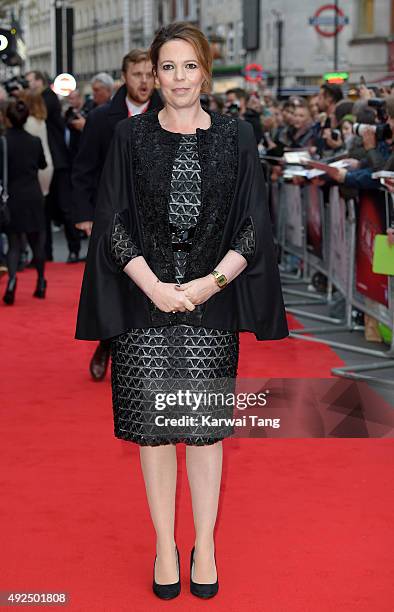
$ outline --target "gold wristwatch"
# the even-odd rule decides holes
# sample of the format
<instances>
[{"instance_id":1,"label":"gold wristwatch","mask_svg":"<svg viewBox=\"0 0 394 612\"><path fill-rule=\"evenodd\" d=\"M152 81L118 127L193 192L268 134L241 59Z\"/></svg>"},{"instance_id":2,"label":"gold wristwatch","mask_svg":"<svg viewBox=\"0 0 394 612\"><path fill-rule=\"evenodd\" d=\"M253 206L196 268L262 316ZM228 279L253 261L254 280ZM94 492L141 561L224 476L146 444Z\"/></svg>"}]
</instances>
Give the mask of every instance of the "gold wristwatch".
<instances>
[{"instance_id":1,"label":"gold wristwatch","mask_svg":"<svg viewBox=\"0 0 394 612\"><path fill-rule=\"evenodd\" d=\"M224 288L227 284L227 279L225 275L221 273L216 270L210 273L215 277L216 282L220 289Z\"/></svg>"}]
</instances>

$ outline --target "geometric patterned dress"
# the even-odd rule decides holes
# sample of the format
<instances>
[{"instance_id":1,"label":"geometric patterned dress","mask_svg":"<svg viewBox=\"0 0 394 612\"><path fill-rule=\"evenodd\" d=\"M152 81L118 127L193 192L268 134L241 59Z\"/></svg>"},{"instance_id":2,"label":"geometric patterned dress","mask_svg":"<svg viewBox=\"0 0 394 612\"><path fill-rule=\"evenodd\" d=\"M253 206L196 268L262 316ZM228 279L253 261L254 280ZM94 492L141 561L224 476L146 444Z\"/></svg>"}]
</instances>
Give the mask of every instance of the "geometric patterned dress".
<instances>
[{"instance_id":1,"label":"geometric patterned dress","mask_svg":"<svg viewBox=\"0 0 394 612\"><path fill-rule=\"evenodd\" d=\"M220 398L234 392L239 352L239 331L217 330L183 324L148 328L134 328L111 339L111 376L114 425L114 435L118 438L134 442L140 445L158 445L184 443L188 445L209 445L233 434L234 427L225 420L233 415L233 405L227 401L227 406ZM177 282L182 282L188 255L187 244L191 239L198 218L201 202L201 180L196 134L182 134L173 166L169 207L169 220L172 233L173 251ZM134 257L141 254L139 246L133 243L121 222L116 222L112 237L112 255L117 264L123 267ZM254 253L254 237L252 224L248 222L242 229L231 247L248 260ZM157 401L160 392L176 394L176 402ZM200 403L185 400L187 389L192 393L200 394ZM179 399L180 389L184 392L183 399Z\"/></svg>"}]
</instances>

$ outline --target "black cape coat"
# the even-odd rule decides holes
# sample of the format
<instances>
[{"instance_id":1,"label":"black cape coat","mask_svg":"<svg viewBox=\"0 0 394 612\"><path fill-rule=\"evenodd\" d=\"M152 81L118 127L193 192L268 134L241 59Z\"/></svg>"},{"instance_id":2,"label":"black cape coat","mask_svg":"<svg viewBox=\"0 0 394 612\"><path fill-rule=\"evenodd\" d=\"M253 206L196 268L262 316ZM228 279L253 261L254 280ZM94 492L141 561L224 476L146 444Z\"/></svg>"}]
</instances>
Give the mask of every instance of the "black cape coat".
<instances>
[{"instance_id":1,"label":"black cape coat","mask_svg":"<svg viewBox=\"0 0 394 612\"><path fill-rule=\"evenodd\" d=\"M214 270L247 220L252 220L255 234L255 252L247 267L223 289L193 311L169 313L160 310L115 262L111 255L111 238L115 218L123 222L134 242L139 245L147 262L162 282L176 282L168 214L172 168L181 134L167 131L159 124L158 111L151 111L122 121L117 125L101 178L80 297L75 338L83 340L110 339L130 329L183 324L202 326L213 329L253 332L258 340L280 339L289 336L267 202L266 187L252 127L245 121L211 112L211 128L196 130L201 172L201 207L183 282L203 276Z\"/></svg>"}]
</instances>

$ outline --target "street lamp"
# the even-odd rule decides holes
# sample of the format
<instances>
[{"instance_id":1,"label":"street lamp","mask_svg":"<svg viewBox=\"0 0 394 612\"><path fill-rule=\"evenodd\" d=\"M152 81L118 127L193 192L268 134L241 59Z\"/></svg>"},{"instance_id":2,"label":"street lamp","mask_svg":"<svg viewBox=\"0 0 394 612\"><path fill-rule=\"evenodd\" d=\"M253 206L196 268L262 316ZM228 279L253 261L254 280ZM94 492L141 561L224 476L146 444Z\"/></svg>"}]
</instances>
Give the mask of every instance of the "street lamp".
<instances>
[{"instance_id":1,"label":"street lamp","mask_svg":"<svg viewBox=\"0 0 394 612\"><path fill-rule=\"evenodd\" d=\"M99 23L97 17L96 8L95 4L93 8L94 13L93 24L93 52L94 70L94 74L96 74L98 70L98 56L97 58L98 52L98 27Z\"/></svg>"},{"instance_id":2,"label":"street lamp","mask_svg":"<svg viewBox=\"0 0 394 612\"><path fill-rule=\"evenodd\" d=\"M281 99L282 83L282 50L283 28L283 16L281 12L274 9L271 12L276 19L277 35L277 47L278 45L277 54L277 99L279 100Z\"/></svg>"},{"instance_id":3,"label":"street lamp","mask_svg":"<svg viewBox=\"0 0 394 612\"><path fill-rule=\"evenodd\" d=\"M339 4L339 0L335 0L335 18L334 16L335 21L334 25L335 29L334 44L334 72L338 72L338 22Z\"/></svg>"}]
</instances>

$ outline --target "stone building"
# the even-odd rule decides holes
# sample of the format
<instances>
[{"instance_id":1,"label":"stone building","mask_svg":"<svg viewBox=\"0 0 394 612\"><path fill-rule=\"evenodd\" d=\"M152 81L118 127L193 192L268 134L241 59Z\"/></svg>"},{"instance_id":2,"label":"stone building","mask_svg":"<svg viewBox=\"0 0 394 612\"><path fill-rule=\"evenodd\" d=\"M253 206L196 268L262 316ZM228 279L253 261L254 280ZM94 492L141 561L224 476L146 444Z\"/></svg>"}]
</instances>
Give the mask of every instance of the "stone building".
<instances>
[{"instance_id":1,"label":"stone building","mask_svg":"<svg viewBox=\"0 0 394 612\"><path fill-rule=\"evenodd\" d=\"M97 72L107 71L116 79L120 76L121 57L133 47L148 47L158 26L181 18L199 24L199 0L70 0L63 2L56 0L58 6L68 6L74 8L74 34L73 38L74 58L74 71L80 82L85 83ZM24 39L27 45L28 55L24 70L35 69L45 70L54 77L56 71L55 52L55 39L54 0L21 0L10 5L20 16Z\"/></svg>"}]
</instances>

